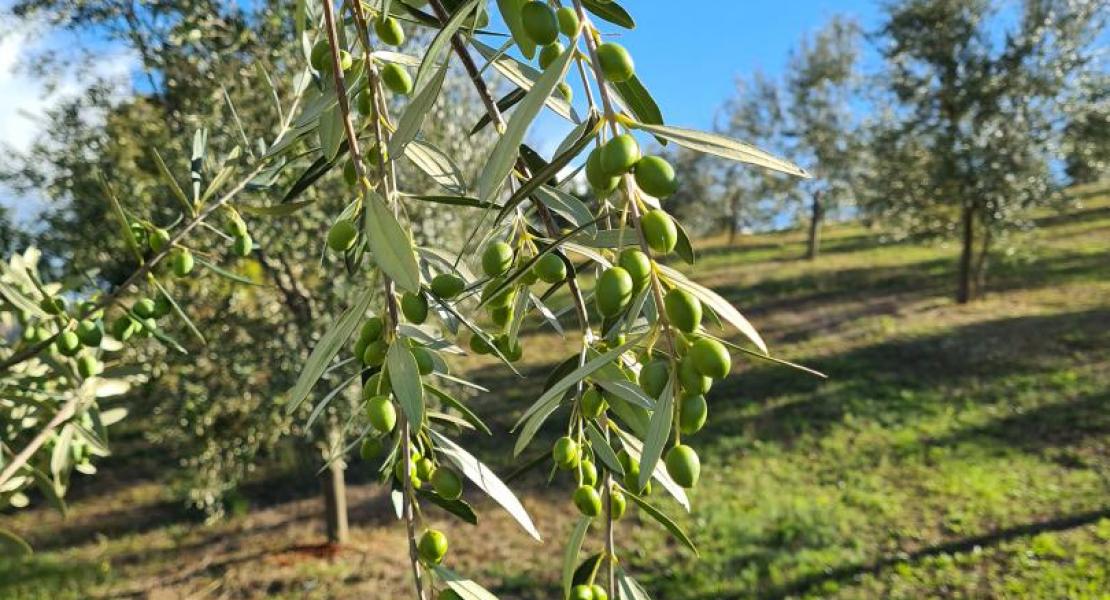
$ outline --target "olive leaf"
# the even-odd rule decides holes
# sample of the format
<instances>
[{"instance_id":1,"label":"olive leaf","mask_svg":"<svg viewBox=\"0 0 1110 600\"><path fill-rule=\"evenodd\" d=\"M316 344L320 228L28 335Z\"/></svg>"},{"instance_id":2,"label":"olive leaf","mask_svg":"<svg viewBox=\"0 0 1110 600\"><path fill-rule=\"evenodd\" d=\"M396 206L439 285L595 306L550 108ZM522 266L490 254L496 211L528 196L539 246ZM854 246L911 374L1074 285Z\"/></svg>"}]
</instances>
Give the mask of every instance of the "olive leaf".
<instances>
[{"instance_id":1,"label":"olive leaf","mask_svg":"<svg viewBox=\"0 0 1110 600\"><path fill-rule=\"evenodd\" d=\"M448 155L429 143L419 140L414 140L405 146L404 155L419 169L429 176L432 180L452 194L459 196L465 196L468 187L459 168Z\"/></svg>"},{"instance_id":2,"label":"olive leaf","mask_svg":"<svg viewBox=\"0 0 1110 600\"><path fill-rule=\"evenodd\" d=\"M585 428L585 432L590 441L591 447L596 455L605 466L617 476L623 476L625 472L623 466L620 462L617 455L603 435L597 428L593 422L589 422Z\"/></svg>"},{"instance_id":3,"label":"olive leaf","mask_svg":"<svg viewBox=\"0 0 1110 600\"><path fill-rule=\"evenodd\" d=\"M355 300L328 331L320 339L307 360L295 384L290 392L288 412L294 412L307 397L312 388L322 375L329 364L363 319L372 297L365 289L358 289L355 294Z\"/></svg>"},{"instance_id":4,"label":"olive leaf","mask_svg":"<svg viewBox=\"0 0 1110 600\"><path fill-rule=\"evenodd\" d=\"M563 564L562 569L562 578L563 596L568 598L573 582L573 577L575 569L577 565L578 557L580 551L585 537L592 522L592 518L585 516L581 516L575 526L564 550Z\"/></svg>"},{"instance_id":5,"label":"olive leaf","mask_svg":"<svg viewBox=\"0 0 1110 600\"><path fill-rule=\"evenodd\" d=\"M632 122L630 126L669 140L689 149L722 157L731 160L763 167L776 171L807 179L811 177L805 170L791 162L773 155L752 145L717 134L683 128L638 122Z\"/></svg>"},{"instance_id":6,"label":"olive leaf","mask_svg":"<svg viewBox=\"0 0 1110 600\"><path fill-rule=\"evenodd\" d=\"M372 190L365 190L367 214L364 223L367 240L375 261L385 274L395 282L401 290L417 294L420 288L420 275L410 236L380 196Z\"/></svg>"},{"instance_id":7,"label":"olive leaf","mask_svg":"<svg viewBox=\"0 0 1110 600\"><path fill-rule=\"evenodd\" d=\"M614 24L630 29L634 29L636 25L632 17L618 4L611 0L581 0L585 8L600 18Z\"/></svg>"},{"instance_id":8,"label":"olive leaf","mask_svg":"<svg viewBox=\"0 0 1110 600\"><path fill-rule=\"evenodd\" d=\"M413 428L420 429L424 416L424 403L423 388L417 363L406 338L398 338L391 343L386 356L385 362L393 392Z\"/></svg>"},{"instance_id":9,"label":"olive leaf","mask_svg":"<svg viewBox=\"0 0 1110 600\"><path fill-rule=\"evenodd\" d=\"M518 60L476 40L471 40L472 44L492 65L501 75L520 88L529 91L538 83L542 76L541 72L530 66ZM572 106L567 99L559 95L552 95L545 99L546 105L559 116L573 123L578 123L579 119ZM563 53L573 55L573 52Z\"/></svg>"},{"instance_id":10,"label":"olive leaf","mask_svg":"<svg viewBox=\"0 0 1110 600\"><path fill-rule=\"evenodd\" d=\"M638 484L640 490L644 489L651 478L663 452L665 446L670 437L673 420L673 407L675 380L676 374L672 368L666 385L652 413L647 436L645 439L640 460L640 470Z\"/></svg>"},{"instance_id":11,"label":"olive leaf","mask_svg":"<svg viewBox=\"0 0 1110 600\"><path fill-rule=\"evenodd\" d=\"M769 351L764 341L758 332L742 314L726 300L713 291L698 284L688 279L678 271L660 264L658 268L665 279L670 283L691 293L719 316L734 326L764 353L769 355Z\"/></svg>"},{"instance_id":12,"label":"olive leaf","mask_svg":"<svg viewBox=\"0 0 1110 600\"><path fill-rule=\"evenodd\" d=\"M471 0L459 8L443 26L429 45L424 57L416 73L415 82L416 89L423 89L423 84L443 53L451 43L451 39L459 29L465 19L478 4L478 0ZM445 71L449 63L449 59L444 64L441 70ZM435 95L438 96L438 89Z\"/></svg>"},{"instance_id":13,"label":"olive leaf","mask_svg":"<svg viewBox=\"0 0 1110 600\"><path fill-rule=\"evenodd\" d=\"M439 97L449 64L446 60L441 67L415 96L406 108L398 122L395 131L389 141L389 149L388 156L401 156L406 146L414 139L420 131L427 115Z\"/></svg>"},{"instance_id":14,"label":"olive leaf","mask_svg":"<svg viewBox=\"0 0 1110 600\"><path fill-rule=\"evenodd\" d=\"M452 590L456 593L464 600L498 600L495 596L473 581L465 578L440 565L434 566L434 571L439 578Z\"/></svg>"},{"instance_id":15,"label":"olive leaf","mask_svg":"<svg viewBox=\"0 0 1110 600\"><path fill-rule=\"evenodd\" d=\"M654 519L665 527L673 536L686 546L693 551L695 555L699 555L697 548L689 537L670 517L638 495L634 494L627 495L645 512Z\"/></svg>"},{"instance_id":16,"label":"olive leaf","mask_svg":"<svg viewBox=\"0 0 1110 600\"><path fill-rule=\"evenodd\" d=\"M647 592L626 573L623 568L618 567L616 571L617 576L618 600L651 600Z\"/></svg>"}]
</instances>

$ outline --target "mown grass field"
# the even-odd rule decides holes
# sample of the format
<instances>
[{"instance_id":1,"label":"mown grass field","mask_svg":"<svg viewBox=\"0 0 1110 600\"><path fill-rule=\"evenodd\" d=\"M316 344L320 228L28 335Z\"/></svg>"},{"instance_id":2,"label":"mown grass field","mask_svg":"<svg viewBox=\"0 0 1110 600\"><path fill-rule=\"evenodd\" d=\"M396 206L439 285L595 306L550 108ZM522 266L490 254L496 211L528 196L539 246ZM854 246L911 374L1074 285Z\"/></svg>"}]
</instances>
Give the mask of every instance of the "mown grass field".
<instances>
[{"instance_id":1,"label":"mown grass field","mask_svg":"<svg viewBox=\"0 0 1110 600\"><path fill-rule=\"evenodd\" d=\"M750 237L732 249L713 239L703 246L693 275L742 307L780 356L826 372L825 382L769 363L737 358L733 376L710 392L710 425L689 441L702 454L703 478L689 516L668 500L659 503L680 521L700 547L700 560L667 538L652 521L633 511L620 525L618 537L626 564L656 599L781 598L1110 598L1110 201L1102 198L1066 215L1044 215L1037 230L1014 239L1014 251L994 260L987 298L967 307L951 303L955 249L934 244L879 244L879 235L851 225L828 230L824 254L814 264L799 260L803 239L794 233ZM243 516L205 527L179 509L156 470L121 452L91 484L80 486L67 521L44 509L3 516L40 550L32 559L0 562L0 598L175 597L402 598L407 580L401 533L378 486L365 483L365 465L351 464L353 544L341 549L321 547L320 504L312 484L275 475L248 488L259 493ZM557 598L560 548L573 522L568 482L558 477L550 488L539 473L515 483L548 541L543 547L529 540L489 502L476 497L482 528L453 524L429 512L452 538L451 566L480 580L504 598ZM511 380L502 368L476 362L466 366L475 378L510 392L474 400L479 412L503 431L537 393ZM526 369L539 380L570 346L546 330L526 341ZM505 449L472 439L492 463L506 467Z\"/></svg>"}]
</instances>

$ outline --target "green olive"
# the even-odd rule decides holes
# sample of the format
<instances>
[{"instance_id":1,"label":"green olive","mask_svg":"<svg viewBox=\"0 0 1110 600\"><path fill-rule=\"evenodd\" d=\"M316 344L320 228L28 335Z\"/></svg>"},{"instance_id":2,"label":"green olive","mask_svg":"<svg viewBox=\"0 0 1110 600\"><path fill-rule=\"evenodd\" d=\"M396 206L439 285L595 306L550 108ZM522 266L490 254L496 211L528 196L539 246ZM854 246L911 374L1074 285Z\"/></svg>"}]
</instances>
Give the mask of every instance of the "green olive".
<instances>
[{"instance_id":1,"label":"green olive","mask_svg":"<svg viewBox=\"0 0 1110 600\"><path fill-rule=\"evenodd\" d=\"M194 257L188 249L182 248L174 254L172 265L172 270L175 276L180 277L184 277L190 274L194 267Z\"/></svg>"},{"instance_id":2,"label":"green olive","mask_svg":"<svg viewBox=\"0 0 1110 600\"><path fill-rule=\"evenodd\" d=\"M53 315L60 314L65 311L65 300L62 298L47 297L40 301L39 306L45 313Z\"/></svg>"},{"instance_id":3,"label":"green olive","mask_svg":"<svg viewBox=\"0 0 1110 600\"><path fill-rule=\"evenodd\" d=\"M627 271L631 278L633 283L633 293L635 294L644 289L651 279L652 266L650 258L643 252L636 248L627 248L619 254L618 264Z\"/></svg>"},{"instance_id":4,"label":"green olive","mask_svg":"<svg viewBox=\"0 0 1110 600\"><path fill-rule=\"evenodd\" d=\"M533 266L533 271L540 280L550 284L558 283L566 279L567 275L566 265L561 257L553 253L549 253L542 256Z\"/></svg>"},{"instance_id":5,"label":"green olive","mask_svg":"<svg viewBox=\"0 0 1110 600\"><path fill-rule=\"evenodd\" d=\"M703 395L709 392L713 383L712 379L701 374L697 369L693 361L687 357L680 362L678 376L680 385L684 392L688 394Z\"/></svg>"},{"instance_id":6,"label":"green olive","mask_svg":"<svg viewBox=\"0 0 1110 600\"><path fill-rule=\"evenodd\" d=\"M428 315L429 306L427 300L422 293L414 293L407 292L402 295L401 302L401 309L403 314L408 321L418 325L424 323Z\"/></svg>"},{"instance_id":7,"label":"green olive","mask_svg":"<svg viewBox=\"0 0 1110 600\"><path fill-rule=\"evenodd\" d=\"M391 390L391 385L387 371L382 370L376 372L367 379L363 386L363 398L367 401L372 398L379 395L388 395Z\"/></svg>"},{"instance_id":8,"label":"green olive","mask_svg":"<svg viewBox=\"0 0 1110 600\"><path fill-rule=\"evenodd\" d=\"M595 517L601 514L602 506L602 500L596 489L588 485L582 485L575 490L573 497L573 501L575 505L582 514L589 517Z\"/></svg>"},{"instance_id":9,"label":"green olive","mask_svg":"<svg viewBox=\"0 0 1110 600\"><path fill-rule=\"evenodd\" d=\"M539 55L539 64L542 69L547 69L550 64L560 57L565 50L565 47L560 42L556 41L543 47Z\"/></svg>"},{"instance_id":10,"label":"green olive","mask_svg":"<svg viewBox=\"0 0 1110 600\"><path fill-rule=\"evenodd\" d=\"M81 377L86 379L94 376L100 371L100 365L96 358L90 354L83 354L77 358L77 370Z\"/></svg>"},{"instance_id":11,"label":"green olive","mask_svg":"<svg viewBox=\"0 0 1110 600\"><path fill-rule=\"evenodd\" d=\"M515 299L517 291L515 286L503 286L504 279L499 278L492 280L484 286L481 298L487 307L493 308L510 307Z\"/></svg>"},{"instance_id":12,"label":"green olive","mask_svg":"<svg viewBox=\"0 0 1110 600\"><path fill-rule=\"evenodd\" d=\"M680 401L680 431L684 434L694 434L701 430L705 423L707 418L707 405L705 397L699 394L684 394Z\"/></svg>"},{"instance_id":13,"label":"green olive","mask_svg":"<svg viewBox=\"0 0 1110 600\"><path fill-rule=\"evenodd\" d=\"M665 313L671 325L684 332L691 333L697 330L700 325L702 317L702 305L699 299L689 292L679 288L675 288L667 292L664 298Z\"/></svg>"},{"instance_id":14,"label":"green olive","mask_svg":"<svg viewBox=\"0 0 1110 600\"><path fill-rule=\"evenodd\" d=\"M580 401L581 413L588 418L596 418L602 415L606 410L608 405L603 393L599 390L595 388L589 388L583 394Z\"/></svg>"},{"instance_id":15,"label":"green olive","mask_svg":"<svg viewBox=\"0 0 1110 600\"><path fill-rule=\"evenodd\" d=\"M316 70L321 72L329 70L331 65L331 53L329 44L326 39L321 39L314 44L310 54L310 64Z\"/></svg>"},{"instance_id":16,"label":"green olive","mask_svg":"<svg viewBox=\"0 0 1110 600\"><path fill-rule=\"evenodd\" d=\"M677 228L670 215L660 209L653 209L644 214L641 220L641 226L648 245L651 249L664 255L672 252L677 244L678 236Z\"/></svg>"},{"instance_id":17,"label":"green olive","mask_svg":"<svg viewBox=\"0 0 1110 600\"><path fill-rule=\"evenodd\" d=\"M344 163L343 173L344 181L350 186L356 186L358 183L358 174L353 160L349 160Z\"/></svg>"},{"instance_id":18,"label":"green olive","mask_svg":"<svg viewBox=\"0 0 1110 600\"><path fill-rule=\"evenodd\" d=\"M594 600L593 592L589 585L575 585L572 589L568 600Z\"/></svg>"},{"instance_id":19,"label":"green olive","mask_svg":"<svg viewBox=\"0 0 1110 600\"><path fill-rule=\"evenodd\" d=\"M478 355L492 354L493 350L489 343L479 335L475 334L470 337L469 348Z\"/></svg>"},{"instance_id":20,"label":"green olive","mask_svg":"<svg viewBox=\"0 0 1110 600\"><path fill-rule=\"evenodd\" d=\"M500 335L493 341L498 350L508 361L513 362L519 361L522 357L523 353L523 349L519 341L506 335Z\"/></svg>"},{"instance_id":21,"label":"green olive","mask_svg":"<svg viewBox=\"0 0 1110 600\"><path fill-rule=\"evenodd\" d=\"M372 397L367 403L366 408L367 416L372 426L378 431L384 433L388 433L392 431L396 424L397 416L395 407L388 396L382 395Z\"/></svg>"},{"instance_id":22,"label":"green olive","mask_svg":"<svg viewBox=\"0 0 1110 600\"><path fill-rule=\"evenodd\" d=\"M602 167L602 148L598 147L591 151L587 159L585 169L587 180L597 195L604 195L616 189L620 183L620 178L609 173Z\"/></svg>"},{"instance_id":23,"label":"green olive","mask_svg":"<svg viewBox=\"0 0 1110 600\"><path fill-rule=\"evenodd\" d=\"M359 339L368 343L379 340L382 336L385 327L383 319L377 316L373 316L368 318L361 328L360 331Z\"/></svg>"},{"instance_id":24,"label":"green olive","mask_svg":"<svg viewBox=\"0 0 1110 600\"><path fill-rule=\"evenodd\" d=\"M646 394L653 398L659 398L665 389L670 377L670 369L669 364L666 360L660 359L656 359L646 364L641 368L638 379L639 384Z\"/></svg>"},{"instance_id":25,"label":"green olive","mask_svg":"<svg viewBox=\"0 0 1110 600\"><path fill-rule=\"evenodd\" d=\"M633 59L628 52L622 45L612 42L602 43L597 48L597 56L601 70L607 80L616 83L621 83L629 80L634 76L635 70Z\"/></svg>"},{"instance_id":26,"label":"green olive","mask_svg":"<svg viewBox=\"0 0 1110 600\"><path fill-rule=\"evenodd\" d=\"M439 564L442 561L448 550L448 542L446 537L441 531L430 529L424 532L418 543L418 553L420 557L425 563L433 565Z\"/></svg>"},{"instance_id":27,"label":"green olive","mask_svg":"<svg viewBox=\"0 0 1110 600\"><path fill-rule=\"evenodd\" d=\"M633 282L627 271L620 267L611 267L603 272L596 283L595 292L596 300L599 312L604 316L609 317L615 316L625 309L631 300L633 288Z\"/></svg>"},{"instance_id":28,"label":"green olive","mask_svg":"<svg viewBox=\"0 0 1110 600\"><path fill-rule=\"evenodd\" d=\"M569 38L576 37L580 23L576 11L570 6L560 8L556 11L556 15L560 32Z\"/></svg>"},{"instance_id":29,"label":"green olive","mask_svg":"<svg viewBox=\"0 0 1110 600\"><path fill-rule=\"evenodd\" d=\"M604 588L597 584L592 584L590 588L592 595L593 600L608 600L608 595Z\"/></svg>"},{"instance_id":30,"label":"green olive","mask_svg":"<svg viewBox=\"0 0 1110 600\"><path fill-rule=\"evenodd\" d=\"M156 315L157 309L155 302L148 298L141 298L132 305L132 311L138 316L142 318L151 318Z\"/></svg>"},{"instance_id":31,"label":"green olive","mask_svg":"<svg viewBox=\"0 0 1110 600\"><path fill-rule=\"evenodd\" d=\"M381 79L387 88L395 93L403 95L408 95L412 90L413 84L410 74L402 67L394 63L388 63L382 67L380 73Z\"/></svg>"},{"instance_id":32,"label":"green olive","mask_svg":"<svg viewBox=\"0 0 1110 600\"><path fill-rule=\"evenodd\" d=\"M360 456L364 461L368 461L376 459L382 454L384 447L380 439L375 437L366 437L362 442L360 449Z\"/></svg>"},{"instance_id":33,"label":"green olive","mask_svg":"<svg viewBox=\"0 0 1110 600\"><path fill-rule=\"evenodd\" d=\"M632 135L625 133L611 139L602 146L600 157L600 165L604 173L610 176L621 176L630 170L641 158L641 153L638 143Z\"/></svg>"},{"instance_id":34,"label":"green olive","mask_svg":"<svg viewBox=\"0 0 1110 600\"><path fill-rule=\"evenodd\" d=\"M335 222L330 229L327 235L327 244L334 252L341 253L345 252L351 248L354 244L358 234L358 230L354 223L346 219L342 219Z\"/></svg>"},{"instance_id":35,"label":"green olive","mask_svg":"<svg viewBox=\"0 0 1110 600\"><path fill-rule=\"evenodd\" d=\"M167 247L170 241L170 234L165 229L157 228L148 233L148 242L151 248L154 252L158 253Z\"/></svg>"},{"instance_id":36,"label":"green olive","mask_svg":"<svg viewBox=\"0 0 1110 600\"><path fill-rule=\"evenodd\" d=\"M417 477L424 481L430 481L432 478L436 469L434 462L426 457L422 457L414 463L415 465Z\"/></svg>"},{"instance_id":37,"label":"green olive","mask_svg":"<svg viewBox=\"0 0 1110 600\"><path fill-rule=\"evenodd\" d=\"M374 24L375 31L379 38L384 44L392 46L399 46L405 41L405 35L403 29L397 19L390 17L377 19Z\"/></svg>"},{"instance_id":38,"label":"green olive","mask_svg":"<svg viewBox=\"0 0 1110 600\"><path fill-rule=\"evenodd\" d=\"M554 11L546 2L535 0L524 3L521 12L521 18L524 31L538 46L545 46L552 43L557 39L559 31L558 21Z\"/></svg>"},{"instance_id":39,"label":"green olive","mask_svg":"<svg viewBox=\"0 0 1110 600\"><path fill-rule=\"evenodd\" d=\"M368 366L379 366L383 364L388 350L388 345L383 338L367 343L366 348L361 357L364 364Z\"/></svg>"},{"instance_id":40,"label":"green olive","mask_svg":"<svg viewBox=\"0 0 1110 600\"><path fill-rule=\"evenodd\" d=\"M81 347L81 343L79 338L75 332L67 330L59 334L55 342L57 350L64 356L75 356Z\"/></svg>"},{"instance_id":41,"label":"green olive","mask_svg":"<svg viewBox=\"0 0 1110 600\"><path fill-rule=\"evenodd\" d=\"M572 438L565 436L558 439L553 447L552 453L555 464L561 469L568 470L572 468L578 463L579 455L579 446Z\"/></svg>"},{"instance_id":42,"label":"green olive","mask_svg":"<svg viewBox=\"0 0 1110 600\"><path fill-rule=\"evenodd\" d=\"M432 293L438 298L447 300L452 299L459 295L465 287L465 282L459 277L453 274L448 273L444 273L436 276L432 281L430 288Z\"/></svg>"},{"instance_id":43,"label":"green olive","mask_svg":"<svg viewBox=\"0 0 1110 600\"><path fill-rule=\"evenodd\" d=\"M245 257L249 255L253 248L253 241L251 236L243 234L234 238L233 249L234 254L241 257Z\"/></svg>"},{"instance_id":44,"label":"green olive","mask_svg":"<svg viewBox=\"0 0 1110 600\"><path fill-rule=\"evenodd\" d=\"M482 255L481 262L485 274L490 277L497 277L504 274L511 268L514 258L514 253L510 245L503 241L496 241L488 244Z\"/></svg>"},{"instance_id":45,"label":"green olive","mask_svg":"<svg viewBox=\"0 0 1110 600\"><path fill-rule=\"evenodd\" d=\"M613 520L618 520L625 514L627 507L627 500L623 493L613 488L610 495L610 508Z\"/></svg>"},{"instance_id":46,"label":"green olive","mask_svg":"<svg viewBox=\"0 0 1110 600\"><path fill-rule=\"evenodd\" d=\"M579 462L579 467L581 474L581 479L580 483L583 485L593 486L597 483L598 475L597 469L593 462L586 458L584 458Z\"/></svg>"},{"instance_id":47,"label":"green olive","mask_svg":"<svg viewBox=\"0 0 1110 600\"><path fill-rule=\"evenodd\" d=\"M98 347L102 341L103 335L103 325L98 321L83 320L79 322L76 329L76 333L82 344L88 347Z\"/></svg>"},{"instance_id":48,"label":"green olive","mask_svg":"<svg viewBox=\"0 0 1110 600\"><path fill-rule=\"evenodd\" d=\"M139 330L139 324L128 315L123 315L113 322L112 329L112 336L121 342L126 341Z\"/></svg>"},{"instance_id":49,"label":"green olive","mask_svg":"<svg viewBox=\"0 0 1110 600\"><path fill-rule=\"evenodd\" d=\"M414 347L412 352L418 367L418 370L421 375L429 375L435 370L435 362L432 355L432 352L423 347Z\"/></svg>"},{"instance_id":50,"label":"green olive","mask_svg":"<svg viewBox=\"0 0 1110 600\"><path fill-rule=\"evenodd\" d=\"M461 497L462 491L462 482L459 476L452 469L441 467L436 470L431 479L431 482L437 494L441 497L448 500L456 500Z\"/></svg>"},{"instance_id":51,"label":"green olive","mask_svg":"<svg viewBox=\"0 0 1110 600\"><path fill-rule=\"evenodd\" d=\"M723 344L711 338L702 338L693 344L688 353L689 358L698 372L704 376L716 379L724 378L729 374L731 367L731 356Z\"/></svg>"},{"instance_id":52,"label":"green olive","mask_svg":"<svg viewBox=\"0 0 1110 600\"><path fill-rule=\"evenodd\" d=\"M497 327L505 328L511 321L514 314L514 310L512 306L499 306L495 307L490 307L489 312L491 320Z\"/></svg>"},{"instance_id":53,"label":"green olive","mask_svg":"<svg viewBox=\"0 0 1110 600\"><path fill-rule=\"evenodd\" d=\"M364 116L369 116L374 112L373 95L368 91L364 91L357 97L357 109L360 114Z\"/></svg>"},{"instance_id":54,"label":"green olive","mask_svg":"<svg viewBox=\"0 0 1110 600\"><path fill-rule=\"evenodd\" d=\"M665 460L668 473L677 484L684 488L691 488L696 485L700 475L700 462L698 456L694 450L688 446L682 445L677 445L667 452Z\"/></svg>"},{"instance_id":55,"label":"green olive","mask_svg":"<svg viewBox=\"0 0 1110 600\"><path fill-rule=\"evenodd\" d=\"M634 167L635 180L640 189L648 194L657 198L665 198L674 194L677 189L677 181L673 167L663 158L656 156L645 156Z\"/></svg>"}]
</instances>

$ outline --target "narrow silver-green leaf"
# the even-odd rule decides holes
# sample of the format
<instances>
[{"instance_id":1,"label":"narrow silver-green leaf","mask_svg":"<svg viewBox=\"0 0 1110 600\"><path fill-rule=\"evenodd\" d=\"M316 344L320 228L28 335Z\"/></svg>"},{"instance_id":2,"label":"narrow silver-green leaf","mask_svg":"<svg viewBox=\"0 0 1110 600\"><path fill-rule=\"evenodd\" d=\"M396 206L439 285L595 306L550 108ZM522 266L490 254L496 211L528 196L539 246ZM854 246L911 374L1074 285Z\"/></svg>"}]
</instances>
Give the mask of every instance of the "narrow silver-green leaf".
<instances>
[{"instance_id":1,"label":"narrow silver-green leaf","mask_svg":"<svg viewBox=\"0 0 1110 600\"><path fill-rule=\"evenodd\" d=\"M419 140L414 140L405 146L405 156L417 167L450 193L459 196L465 196L468 186L459 168L448 155L429 143Z\"/></svg>"},{"instance_id":2,"label":"narrow silver-green leaf","mask_svg":"<svg viewBox=\"0 0 1110 600\"><path fill-rule=\"evenodd\" d=\"M434 567L435 573L441 580L464 600L497 600L497 597L478 584L471 580L457 574L441 565Z\"/></svg>"},{"instance_id":3,"label":"narrow silver-green leaf","mask_svg":"<svg viewBox=\"0 0 1110 600\"><path fill-rule=\"evenodd\" d=\"M336 157L342 144L346 139L342 113L337 102L321 113L318 126L318 133L324 157L330 161Z\"/></svg>"},{"instance_id":4,"label":"narrow silver-green leaf","mask_svg":"<svg viewBox=\"0 0 1110 600\"><path fill-rule=\"evenodd\" d=\"M449 63L445 61L442 66L435 74L413 98L398 121L396 129L389 142L389 156L400 156L403 152L405 147L415 138L421 129L428 113L434 105L439 96Z\"/></svg>"},{"instance_id":5,"label":"narrow silver-green leaf","mask_svg":"<svg viewBox=\"0 0 1110 600\"><path fill-rule=\"evenodd\" d=\"M672 141L689 149L744 163L755 165L803 178L810 178L808 172L790 161L780 158L749 144L717 134L670 126L656 125L645 123L633 123L633 127Z\"/></svg>"},{"instance_id":6,"label":"narrow silver-green leaf","mask_svg":"<svg viewBox=\"0 0 1110 600\"><path fill-rule=\"evenodd\" d=\"M657 402L650 421L647 437L645 439L640 461L639 488L643 489L652 477L655 469L659 462L670 435L673 421L673 407L675 375L673 370L666 386Z\"/></svg>"},{"instance_id":7,"label":"narrow silver-green leaf","mask_svg":"<svg viewBox=\"0 0 1110 600\"><path fill-rule=\"evenodd\" d=\"M366 290L358 289L355 294L355 300L328 331L322 336L307 360L294 386L290 392L288 411L293 412L305 399L332 360L362 321L372 296Z\"/></svg>"},{"instance_id":8,"label":"narrow silver-green leaf","mask_svg":"<svg viewBox=\"0 0 1110 600\"><path fill-rule=\"evenodd\" d=\"M526 0L497 0L498 9L521 53L530 60L535 57L536 44L524 29L522 18L522 7Z\"/></svg>"},{"instance_id":9,"label":"narrow silver-green leaf","mask_svg":"<svg viewBox=\"0 0 1110 600\"><path fill-rule=\"evenodd\" d=\"M691 505L684 489L673 480L667 472L663 463L658 463L653 474L654 478L663 486L666 491L672 495L685 510L690 511ZM614 428L625 450L637 461L641 459L643 445L636 437L618 428Z\"/></svg>"},{"instance_id":10,"label":"narrow silver-green leaf","mask_svg":"<svg viewBox=\"0 0 1110 600\"><path fill-rule=\"evenodd\" d=\"M418 429L422 426L424 414L424 404L423 387L417 363L406 340L398 337L389 347L385 362L393 392L412 426Z\"/></svg>"},{"instance_id":11,"label":"narrow silver-green leaf","mask_svg":"<svg viewBox=\"0 0 1110 600\"><path fill-rule=\"evenodd\" d=\"M592 449L602 463L617 476L624 476L624 467L620 462L616 453L604 436L591 421L585 428L586 434L590 441Z\"/></svg>"},{"instance_id":12,"label":"narrow silver-green leaf","mask_svg":"<svg viewBox=\"0 0 1110 600\"><path fill-rule=\"evenodd\" d=\"M674 537L693 551L695 555L700 555L697 549L687 534L668 516L660 510L642 498L635 494L628 494L629 497L645 512L654 519L665 527Z\"/></svg>"},{"instance_id":13,"label":"narrow silver-green leaf","mask_svg":"<svg viewBox=\"0 0 1110 600\"><path fill-rule=\"evenodd\" d=\"M622 568L617 568L618 600L651 600L647 592L626 573Z\"/></svg>"},{"instance_id":14,"label":"narrow silver-green leaf","mask_svg":"<svg viewBox=\"0 0 1110 600\"><path fill-rule=\"evenodd\" d=\"M9 557L30 556L33 552L31 546L23 539L7 529L0 528L0 556Z\"/></svg>"},{"instance_id":15,"label":"narrow silver-green leaf","mask_svg":"<svg viewBox=\"0 0 1110 600\"><path fill-rule=\"evenodd\" d=\"M503 76L522 89L531 90L541 78L541 73L534 68L514 58L476 40L472 40L473 46L488 60L492 61L492 66ZM568 100L560 95L552 95L545 100L548 107L559 116L573 123L580 122L575 112Z\"/></svg>"},{"instance_id":16,"label":"narrow silver-green leaf","mask_svg":"<svg viewBox=\"0 0 1110 600\"><path fill-rule=\"evenodd\" d=\"M410 236L384 201L375 191L367 190L365 194L368 218L364 220L366 228L366 235L370 249L378 266L393 280L402 291L417 293L420 288L420 275Z\"/></svg>"},{"instance_id":17,"label":"narrow silver-green leaf","mask_svg":"<svg viewBox=\"0 0 1110 600\"><path fill-rule=\"evenodd\" d=\"M726 300L713 291L688 279L680 272L664 265L658 265L663 276L671 283L689 292L695 296L721 318L733 325L764 353L770 354L766 344L758 332L744 316Z\"/></svg>"},{"instance_id":18,"label":"narrow silver-green leaf","mask_svg":"<svg viewBox=\"0 0 1110 600\"><path fill-rule=\"evenodd\" d=\"M573 582L573 577L578 561L578 556L583 542L592 521L592 518L585 516L580 517L573 530L565 548L564 553L562 569L562 580L563 594L564 598L569 597L570 592Z\"/></svg>"},{"instance_id":19,"label":"narrow silver-green leaf","mask_svg":"<svg viewBox=\"0 0 1110 600\"><path fill-rule=\"evenodd\" d=\"M429 74L439 61L441 56L449 47L451 39L474 8L478 4L478 0L471 0L466 4L458 8L447 22L443 26L429 45L415 77L415 83L416 89L423 89L424 83ZM444 63L444 70L449 62L447 59Z\"/></svg>"},{"instance_id":20,"label":"narrow silver-green leaf","mask_svg":"<svg viewBox=\"0 0 1110 600\"><path fill-rule=\"evenodd\" d=\"M266 206L257 206L242 204L236 205L239 210L246 213L259 216L286 216L310 205L314 204L315 200L300 201L284 203Z\"/></svg>"}]
</instances>

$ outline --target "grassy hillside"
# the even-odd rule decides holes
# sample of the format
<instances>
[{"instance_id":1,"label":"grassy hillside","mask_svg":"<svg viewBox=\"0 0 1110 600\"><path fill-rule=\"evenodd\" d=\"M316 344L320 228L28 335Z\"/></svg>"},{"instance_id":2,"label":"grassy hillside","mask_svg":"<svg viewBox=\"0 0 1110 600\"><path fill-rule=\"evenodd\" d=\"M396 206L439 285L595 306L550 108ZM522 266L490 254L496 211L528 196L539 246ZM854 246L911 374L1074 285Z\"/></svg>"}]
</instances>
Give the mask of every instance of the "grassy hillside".
<instances>
[{"instance_id":1,"label":"grassy hillside","mask_svg":"<svg viewBox=\"0 0 1110 600\"><path fill-rule=\"evenodd\" d=\"M907 243L883 246L872 232L849 226L829 230L823 256L813 264L800 261L803 239L794 233L752 237L732 249L709 239L693 274L743 308L779 355L828 373L826 382L775 365L738 359L734 375L711 391L709 426L689 441L703 455L703 482L693 494L695 514L678 517L702 550L699 561L667 539L652 521L632 512L619 527L626 562L657 599L828 597L918 598L922 597L1105 598L1110 586L1110 202L1104 199L1068 215L1043 217L1040 229L1017 240L1015 251L992 264L989 297L969 307L951 303L955 248ZM68 521L39 509L3 518L32 539L40 552L25 562L0 561L0 598L181 597L399 598L406 582L402 538L378 486L359 484L351 488L354 544L344 549L323 548L316 488L288 489L288 478L259 482L250 510L226 523L203 528L180 510L154 472L138 479L120 471L133 457L120 456L75 503ZM572 524L567 481L549 489L538 474L518 484L549 545L535 545L491 504L480 500L481 530L442 521L453 541L452 563L509 598L554 598L560 547ZM537 392L506 379L505 370L477 361L466 366L474 376L511 392L477 400L479 411L504 429ZM526 344L526 368L541 376L568 346L551 333L537 333ZM496 464L504 451L476 438L473 442ZM365 465L351 465L352 478L365 480ZM668 500L660 502L674 516L681 510Z\"/></svg>"}]
</instances>

